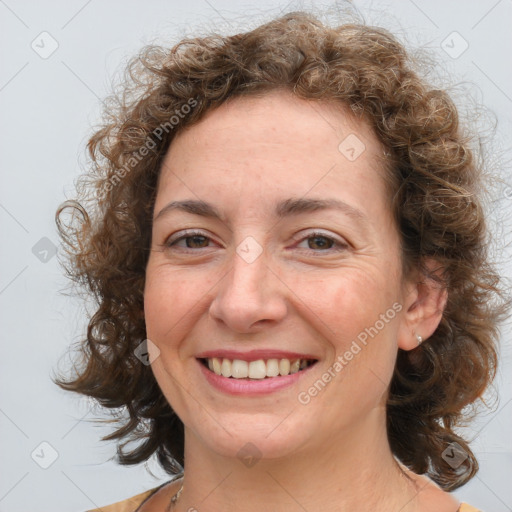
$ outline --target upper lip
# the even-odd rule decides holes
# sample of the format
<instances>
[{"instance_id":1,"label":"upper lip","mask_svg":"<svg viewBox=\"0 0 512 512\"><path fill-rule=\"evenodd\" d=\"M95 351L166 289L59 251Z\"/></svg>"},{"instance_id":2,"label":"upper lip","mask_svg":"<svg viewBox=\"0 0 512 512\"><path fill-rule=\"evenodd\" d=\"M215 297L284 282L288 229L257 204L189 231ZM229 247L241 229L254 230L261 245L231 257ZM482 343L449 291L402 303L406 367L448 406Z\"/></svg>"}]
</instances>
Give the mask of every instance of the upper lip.
<instances>
[{"instance_id":1,"label":"upper lip","mask_svg":"<svg viewBox=\"0 0 512 512\"><path fill-rule=\"evenodd\" d=\"M263 359L263 360L274 359L303 359L318 360L318 358L310 354L269 349L258 349L244 352L224 349L217 350L208 350L196 355L196 358L201 359L217 358L221 359L223 358L233 360L242 360L248 362Z\"/></svg>"}]
</instances>

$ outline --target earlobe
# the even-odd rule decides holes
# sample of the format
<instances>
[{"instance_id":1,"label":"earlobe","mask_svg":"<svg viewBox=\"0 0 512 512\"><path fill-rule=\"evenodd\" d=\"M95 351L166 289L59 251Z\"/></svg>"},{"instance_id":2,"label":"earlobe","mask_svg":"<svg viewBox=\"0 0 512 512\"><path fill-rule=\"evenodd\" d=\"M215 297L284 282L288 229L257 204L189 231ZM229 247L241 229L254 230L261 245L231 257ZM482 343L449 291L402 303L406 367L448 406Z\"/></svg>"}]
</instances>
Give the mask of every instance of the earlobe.
<instances>
[{"instance_id":1,"label":"earlobe","mask_svg":"<svg viewBox=\"0 0 512 512\"><path fill-rule=\"evenodd\" d=\"M441 321L448 297L448 292L441 279L438 280L433 277L424 274L416 276L415 282L409 282L409 293L407 294L408 300L404 301L404 313L398 335L398 347L404 350L411 350L417 347L434 333ZM438 263L433 260L428 260L426 264L428 270L437 277L441 277L441 272Z\"/></svg>"}]
</instances>

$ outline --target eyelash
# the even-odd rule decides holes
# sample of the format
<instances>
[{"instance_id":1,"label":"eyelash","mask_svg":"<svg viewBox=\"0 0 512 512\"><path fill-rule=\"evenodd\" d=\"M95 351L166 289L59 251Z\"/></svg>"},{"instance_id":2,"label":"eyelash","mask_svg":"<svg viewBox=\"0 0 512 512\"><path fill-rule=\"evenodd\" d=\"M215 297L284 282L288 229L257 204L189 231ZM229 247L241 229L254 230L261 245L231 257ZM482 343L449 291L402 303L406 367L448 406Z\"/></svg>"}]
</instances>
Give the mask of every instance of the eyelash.
<instances>
[{"instance_id":1,"label":"eyelash","mask_svg":"<svg viewBox=\"0 0 512 512\"><path fill-rule=\"evenodd\" d=\"M299 242L317 237L326 239L334 244L334 247L323 250L305 249L314 253L323 253L338 252L346 250L349 248L349 244L345 242L342 242L322 232L314 231L300 238L294 238L294 240ZM196 236L202 237L208 240L212 240L210 237L199 231L187 231L179 237L173 240L168 239L163 245L168 249L173 248L177 242ZM194 249L181 247L180 250L187 252L196 252L200 249L204 249L205 248Z\"/></svg>"}]
</instances>

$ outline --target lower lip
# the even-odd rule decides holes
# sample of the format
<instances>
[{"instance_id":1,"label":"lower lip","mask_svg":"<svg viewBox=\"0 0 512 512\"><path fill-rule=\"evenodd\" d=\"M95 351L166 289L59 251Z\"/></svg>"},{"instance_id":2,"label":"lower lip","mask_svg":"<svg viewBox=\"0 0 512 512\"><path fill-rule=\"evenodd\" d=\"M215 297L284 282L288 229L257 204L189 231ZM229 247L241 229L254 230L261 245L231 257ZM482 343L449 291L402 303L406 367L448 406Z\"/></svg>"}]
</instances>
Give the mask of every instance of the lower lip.
<instances>
[{"instance_id":1,"label":"lower lip","mask_svg":"<svg viewBox=\"0 0 512 512\"><path fill-rule=\"evenodd\" d=\"M203 374L209 383L215 388L225 393L233 395L262 395L272 393L290 386L296 383L299 379L316 365L312 365L298 372L289 375L262 379L252 380L229 378L216 374L208 369L199 360L198 363Z\"/></svg>"}]
</instances>

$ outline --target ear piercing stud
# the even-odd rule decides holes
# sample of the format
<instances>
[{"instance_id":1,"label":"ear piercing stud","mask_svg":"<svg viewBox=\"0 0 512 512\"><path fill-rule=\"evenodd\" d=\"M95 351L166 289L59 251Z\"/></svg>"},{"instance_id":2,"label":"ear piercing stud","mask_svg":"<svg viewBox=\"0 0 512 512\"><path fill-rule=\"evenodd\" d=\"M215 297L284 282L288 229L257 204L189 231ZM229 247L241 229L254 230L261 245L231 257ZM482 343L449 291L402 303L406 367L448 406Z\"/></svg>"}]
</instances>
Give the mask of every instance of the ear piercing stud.
<instances>
[{"instance_id":1,"label":"ear piercing stud","mask_svg":"<svg viewBox=\"0 0 512 512\"><path fill-rule=\"evenodd\" d=\"M416 338L417 340L418 346L421 345L422 341L423 343L423 338L418 334L416 334Z\"/></svg>"}]
</instances>

